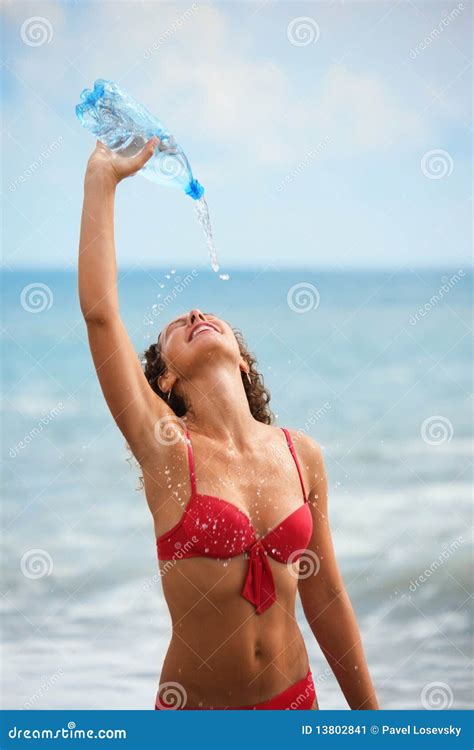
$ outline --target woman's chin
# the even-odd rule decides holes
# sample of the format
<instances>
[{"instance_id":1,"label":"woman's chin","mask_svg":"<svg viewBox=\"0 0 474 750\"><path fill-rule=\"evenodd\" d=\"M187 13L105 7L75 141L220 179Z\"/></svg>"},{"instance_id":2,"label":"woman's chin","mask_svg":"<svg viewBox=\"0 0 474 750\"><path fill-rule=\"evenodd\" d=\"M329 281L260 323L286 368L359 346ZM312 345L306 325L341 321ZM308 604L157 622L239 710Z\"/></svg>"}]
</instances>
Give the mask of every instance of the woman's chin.
<instances>
[{"instance_id":1,"label":"woman's chin","mask_svg":"<svg viewBox=\"0 0 474 750\"><path fill-rule=\"evenodd\" d=\"M223 334L213 329L209 328L196 333L191 339L188 343L191 345L195 345L203 340L216 339L223 340Z\"/></svg>"},{"instance_id":2,"label":"woman's chin","mask_svg":"<svg viewBox=\"0 0 474 750\"><path fill-rule=\"evenodd\" d=\"M224 350L227 348L225 338L220 333L209 331L201 334L197 334L195 338L190 341L188 345L192 350L199 350L200 353L207 351L205 350L214 351L220 349Z\"/></svg>"}]
</instances>

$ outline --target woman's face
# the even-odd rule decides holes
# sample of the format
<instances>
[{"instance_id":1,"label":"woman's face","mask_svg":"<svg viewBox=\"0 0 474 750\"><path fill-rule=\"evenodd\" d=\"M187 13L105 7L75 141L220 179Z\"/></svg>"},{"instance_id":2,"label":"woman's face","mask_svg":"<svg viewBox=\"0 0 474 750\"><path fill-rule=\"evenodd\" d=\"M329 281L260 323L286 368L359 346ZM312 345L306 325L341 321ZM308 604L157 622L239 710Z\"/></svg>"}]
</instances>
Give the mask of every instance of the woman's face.
<instances>
[{"instance_id":1,"label":"woman's face","mask_svg":"<svg viewBox=\"0 0 474 750\"><path fill-rule=\"evenodd\" d=\"M162 353L168 368L179 374L188 377L199 370L200 366L211 358L216 364L218 360L231 362L238 366L241 358L238 344L232 329L227 323L211 313L204 313L195 308L171 321L162 332L159 339Z\"/></svg>"}]
</instances>

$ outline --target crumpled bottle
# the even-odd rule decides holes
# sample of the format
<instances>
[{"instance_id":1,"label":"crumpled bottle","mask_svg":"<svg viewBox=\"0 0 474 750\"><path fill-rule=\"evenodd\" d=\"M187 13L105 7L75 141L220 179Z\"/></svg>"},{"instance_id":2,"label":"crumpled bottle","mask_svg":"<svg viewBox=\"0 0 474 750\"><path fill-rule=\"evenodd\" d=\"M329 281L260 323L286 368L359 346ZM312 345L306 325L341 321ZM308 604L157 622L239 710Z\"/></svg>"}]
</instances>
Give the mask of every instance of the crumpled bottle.
<instances>
[{"instance_id":1,"label":"crumpled bottle","mask_svg":"<svg viewBox=\"0 0 474 750\"><path fill-rule=\"evenodd\" d=\"M95 81L93 90L84 89L81 94L81 102L75 108L76 114L82 125L92 132L101 142L114 151L126 156L132 156L138 153L152 136L159 136L161 143L152 157L139 172L145 177L161 185L178 187L195 200L201 199L204 189L194 177L188 160L182 149L171 134L158 119L115 82L99 79Z\"/></svg>"}]
</instances>

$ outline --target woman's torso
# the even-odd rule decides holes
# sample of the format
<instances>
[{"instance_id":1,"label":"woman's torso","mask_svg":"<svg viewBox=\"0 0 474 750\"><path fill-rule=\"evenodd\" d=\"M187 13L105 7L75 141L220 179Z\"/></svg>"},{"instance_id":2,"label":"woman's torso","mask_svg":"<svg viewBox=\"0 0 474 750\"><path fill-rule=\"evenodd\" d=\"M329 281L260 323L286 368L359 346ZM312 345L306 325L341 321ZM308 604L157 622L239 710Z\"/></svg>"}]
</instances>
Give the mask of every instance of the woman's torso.
<instances>
[{"instance_id":1,"label":"woman's torso","mask_svg":"<svg viewBox=\"0 0 474 750\"><path fill-rule=\"evenodd\" d=\"M275 600L257 615L255 605L240 595L249 570L249 551L219 559L205 556L187 557L179 553L181 542L176 542L177 553L160 562L160 575L172 622L173 633L161 674L161 683L178 682L186 692L188 706L247 705L263 701L304 677L308 668L306 649L294 615L297 586L297 565L288 554L291 536L302 513L305 498L302 487L303 470L291 453L283 432L276 428L259 424L242 451L234 451L190 430L191 449L181 440L163 450L161 445L142 464L148 503L154 517L156 537L163 540L176 525L181 528L187 510L192 509L192 520L200 523L201 496L218 498L211 507L212 513L222 520L226 518L227 505L234 506L245 516L232 532L228 520L225 530L231 540L239 533L273 541L275 529L282 529L287 547L284 557L269 545L265 557L270 567L269 576L274 587ZM291 515L293 526L284 523ZM200 496L190 504L196 491Z\"/></svg>"}]
</instances>

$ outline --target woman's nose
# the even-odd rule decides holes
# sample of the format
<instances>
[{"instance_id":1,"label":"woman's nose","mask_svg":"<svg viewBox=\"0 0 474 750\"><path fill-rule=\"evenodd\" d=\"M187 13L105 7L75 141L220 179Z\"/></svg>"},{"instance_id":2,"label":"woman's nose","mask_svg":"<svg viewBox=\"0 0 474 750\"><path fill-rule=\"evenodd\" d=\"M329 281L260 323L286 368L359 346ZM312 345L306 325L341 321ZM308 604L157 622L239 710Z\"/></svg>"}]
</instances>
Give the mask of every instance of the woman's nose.
<instances>
[{"instance_id":1,"label":"woman's nose","mask_svg":"<svg viewBox=\"0 0 474 750\"><path fill-rule=\"evenodd\" d=\"M205 319L204 315L200 310L196 308L189 311L188 316L190 324L194 324L199 319L204 321Z\"/></svg>"}]
</instances>

